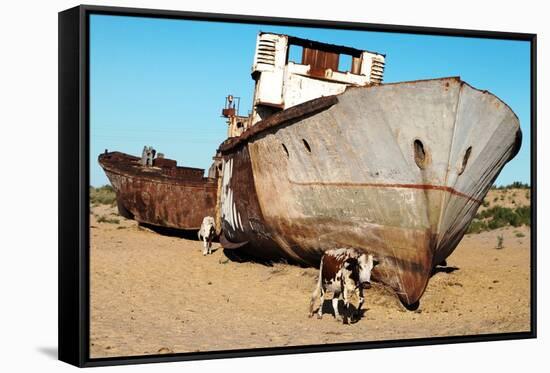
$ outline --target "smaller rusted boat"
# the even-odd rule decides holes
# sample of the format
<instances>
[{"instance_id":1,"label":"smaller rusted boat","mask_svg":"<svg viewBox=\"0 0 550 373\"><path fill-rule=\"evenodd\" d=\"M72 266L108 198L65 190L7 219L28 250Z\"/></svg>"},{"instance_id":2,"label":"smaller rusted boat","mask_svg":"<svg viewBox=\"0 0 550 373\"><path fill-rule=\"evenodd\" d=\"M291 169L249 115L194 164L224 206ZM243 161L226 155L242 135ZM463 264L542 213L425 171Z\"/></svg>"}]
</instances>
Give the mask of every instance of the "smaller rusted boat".
<instances>
[{"instance_id":1,"label":"smaller rusted boat","mask_svg":"<svg viewBox=\"0 0 550 373\"><path fill-rule=\"evenodd\" d=\"M177 166L177 161L165 158L161 153L156 156L155 151L149 147L144 147L142 158L119 152L106 152L99 155L98 161L105 172L116 193L118 210L121 215L139 222L162 227L189 230L199 229L203 218L207 216L216 216L217 186L217 172L214 166L210 168L208 177L204 177L204 169Z\"/></svg>"}]
</instances>

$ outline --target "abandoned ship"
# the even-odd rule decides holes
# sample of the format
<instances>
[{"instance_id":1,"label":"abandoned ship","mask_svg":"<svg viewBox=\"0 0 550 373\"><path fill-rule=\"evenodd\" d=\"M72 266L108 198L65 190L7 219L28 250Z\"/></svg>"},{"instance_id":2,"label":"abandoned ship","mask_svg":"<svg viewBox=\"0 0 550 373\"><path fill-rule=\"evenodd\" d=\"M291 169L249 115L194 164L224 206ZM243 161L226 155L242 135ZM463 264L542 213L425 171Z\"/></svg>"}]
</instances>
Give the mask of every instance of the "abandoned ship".
<instances>
[{"instance_id":1,"label":"abandoned ship","mask_svg":"<svg viewBox=\"0 0 550 373\"><path fill-rule=\"evenodd\" d=\"M222 235L220 242L228 248L237 246L255 256L270 259L284 259L317 266L324 250L342 247L354 247L373 254L379 263L373 270L373 278L391 287L406 306L417 304L426 287L433 268L447 258L458 245L486 194L503 167L518 151L522 140L518 117L504 102L489 92L476 89L456 77L388 84L382 84L386 56L379 53L338 46L273 33L259 33L252 71L255 87L252 112L248 117L239 117L229 100L223 112L228 119L230 137L219 146L218 153L221 157L220 219ZM292 44L302 48L301 64L289 61L288 51ZM338 66L342 55L351 56L351 65L344 71Z\"/></svg>"},{"instance_id":2,"label":"abandoned ship","mask_svg":"<svg viewBox=\"0 0 550 373\"><path fill-rule=\"evenodd\" d=\"M218 183L215 166L210 168L208 177L204 177L204 169L177 166L177 161L165 158L160 152L158 156L152 147L143 147L142 158L119 152L106 152L99 155L98 161L106 174L115 191L119 213L123 216L144 223L162 227L189 230L199 229L205 215L215 216Z\"/></svg>"}]
</instances>

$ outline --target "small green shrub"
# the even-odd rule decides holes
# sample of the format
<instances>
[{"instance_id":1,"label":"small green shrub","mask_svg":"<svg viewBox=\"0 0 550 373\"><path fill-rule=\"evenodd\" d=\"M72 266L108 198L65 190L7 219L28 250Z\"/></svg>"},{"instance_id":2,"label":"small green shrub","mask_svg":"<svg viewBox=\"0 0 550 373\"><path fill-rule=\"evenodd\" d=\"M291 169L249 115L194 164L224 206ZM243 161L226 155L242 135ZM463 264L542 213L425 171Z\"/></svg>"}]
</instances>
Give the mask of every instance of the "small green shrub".
<instances>
[{"instance_id":1,"label":"small green shrub","mask_svg":"<svg viewBox=\"0 0 550 373\"><path fill-rule=\"evenodd\" d=\"M506 187L506 188L511 189L529 189L530 187L527 183L517 182L517 181L507 186Z\"/></svg>"},{"instance_id":2,"label":"small green shrub","mask_svg":"<svg viewBox=\"0 0 550 373\"><path fill-rule=\"evenodd\" d=\"M96 206L100 204L109 205L116 205L116 194L113 188L109 185L105 185L98 188L90 187L90 202L92 206Z\"/></svg>"},{"instance_id":3,"label":"small green shrub","mask_svg":"<svg viewBox=\"0 0 550 373\"><path fill-rule=\"evenodd\" d=\"M511 183L511 184L499 186L494 185L493 184L492 189L502 190L511 189L530 189L530 186L526 183L524 183L516 181L516 182Z\"/></svg>"},{"instance_id":4,"label":"small green shrub","mask_svg":"<svg viewBox=\"0 0 550 373\"><path fill-rule=\"evenodd\" d=\"M515 209L515 212L518 217L520 225L524 225L529 226L531 225L531 210L530 206L522 206Z\"/></svg>"},{"instance_id":5,"label":"small green shrub","mask_svg":"<svg viewBox=\"0 0 550 373\"><path fill-rule=\"evenodd\" d=\"M518 227L523 225L530 226L531 221L530 216L531 213L530 206L525 206L514 208L515 209L499 206L495 206L478 213L472 221L466 233L479 233L486 230L492 230L508 226Z\"/></svg>"},{"instance_id":6,"label":"small green shrub","mask_svg":"<svg viewBox=\"0 0 550 373\"><path fill-rule=\"evenodd\" d=\"M519 232L515 234L516 237L521 238L525 237L525 234L521 233L523 232Z\"/></svg>"},{"instance_id":7,"label":"small green shrub","mask_svg":"<svg viewBox=\"0 0 550 373\"><path fill-rule=\"evenodd\" d=\"M475 233L476 234L487 230L488 229L487 225L484 221L476 219L474 219L470 224L466 233L469 234Z\"/></svg>"}]
</instances>

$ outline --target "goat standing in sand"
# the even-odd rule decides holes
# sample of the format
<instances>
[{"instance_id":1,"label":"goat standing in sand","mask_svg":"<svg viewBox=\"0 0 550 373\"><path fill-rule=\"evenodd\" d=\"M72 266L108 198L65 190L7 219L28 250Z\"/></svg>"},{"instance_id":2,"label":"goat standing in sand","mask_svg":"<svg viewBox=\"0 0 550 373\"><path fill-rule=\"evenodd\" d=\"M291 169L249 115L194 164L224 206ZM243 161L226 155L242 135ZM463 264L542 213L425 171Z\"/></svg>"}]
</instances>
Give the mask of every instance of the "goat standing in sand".
<instances>
[{"instance_id":1,"label":"goat standing in sand","mask_svg":"<svg viewBox=\"0 0 550 373\"><path fill-rule=\"evenodd\" d=\"M346 318L348 317L350 299L353 293L359 291L359 302L356 313L358 316L364 301L363 289L370 287L371 270L374 266L374 260L372 255L364 253L352 248L343 248L339 249L328 250L322 255L317 286L312 295L310 303L310 311L309 317L313 316L313 309L315 301L319 298L320 304L318 311L318 318L322 318L322 314L325 292L329 291L333 293L332 304L336 321L346 321L340 315L338 309L338 301L342 294L345 306Z\"/></svg>"},{"instance_id":2,"label":"goat standing in sand","mask_svg":"<svg viewBox=\"0 0 550 373\"><path fill-rule=\"evenodd\" d=\"M200 230L198 232L198 236L199 240L203 240L204 247L203 251L203 255L211 254L212 241L214 238L216 233L215 226L215 222L214 218L210 216L203 217L203 219Z\"/></svg>"}]
</instances>

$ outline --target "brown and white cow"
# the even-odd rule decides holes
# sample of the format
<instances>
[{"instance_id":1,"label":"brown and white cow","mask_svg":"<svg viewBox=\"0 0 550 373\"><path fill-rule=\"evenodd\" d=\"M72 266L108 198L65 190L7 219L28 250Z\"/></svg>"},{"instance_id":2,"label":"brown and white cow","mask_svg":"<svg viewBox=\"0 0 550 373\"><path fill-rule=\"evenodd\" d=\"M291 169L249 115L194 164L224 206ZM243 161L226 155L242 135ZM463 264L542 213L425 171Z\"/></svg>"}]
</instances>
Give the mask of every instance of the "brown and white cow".
<instances>
[{"instance_id":1,"label":"brown and white cow","mask_svg":"<svg viewBox=\"0 0 550 373\"><path fill-rule=\"evenodd\" d=\"M374 261L373 256L352 248L339 248L325 251L321 259L319 274L319 278L317 286L312 295L310 304L309 317L313 316L314 303L319 298L320 304L318 311L318 318L322 318L322 314L325 292L329 291L333 293L332 304L336 321L347 321L341 317L338 310L338 302L341 296L343 296L347 318L349 315L349 305L351 296L357 291L359 292L359 303L357 309L358 315L364 302L363 289L370 287L371 270L374 266Z\"/></svg>"}]
</instances>

